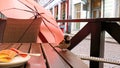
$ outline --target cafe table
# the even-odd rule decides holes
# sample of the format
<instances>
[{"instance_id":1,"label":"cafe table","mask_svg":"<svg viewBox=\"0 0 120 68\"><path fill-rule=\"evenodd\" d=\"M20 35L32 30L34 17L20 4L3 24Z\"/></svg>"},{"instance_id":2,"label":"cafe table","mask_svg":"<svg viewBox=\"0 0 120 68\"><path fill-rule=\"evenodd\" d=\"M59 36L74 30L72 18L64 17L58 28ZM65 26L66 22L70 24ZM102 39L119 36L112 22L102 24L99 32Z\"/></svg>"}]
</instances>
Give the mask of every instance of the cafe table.
<instances>
[{"instance_id":1,"label":"cafe table","mask_svg":"<svg viewBox=\"0 0 120 68\"><path fill-rule=\"evenodd\" d=\"M69 50L63 51L61 49L54 47L57 45L53 43L0 43L0 50L8 49L13 48L17 49L23 52L30 54L30 53L35 54L42 54L39 56L30 56L30 59L22 64L23 65L10 67L12 68L88 68L88 66L78 57L70 51ZM19 61L21 61L20 59Z\"/></svg>"}]
</instances>

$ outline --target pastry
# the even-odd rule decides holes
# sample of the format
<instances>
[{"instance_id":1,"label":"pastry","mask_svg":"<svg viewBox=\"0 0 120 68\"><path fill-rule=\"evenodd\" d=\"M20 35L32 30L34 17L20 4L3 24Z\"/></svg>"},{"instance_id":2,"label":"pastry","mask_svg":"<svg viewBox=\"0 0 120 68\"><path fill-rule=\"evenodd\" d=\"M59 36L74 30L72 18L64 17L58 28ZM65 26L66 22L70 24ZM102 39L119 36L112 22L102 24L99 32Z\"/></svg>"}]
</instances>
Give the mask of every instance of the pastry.
<instances>
[{"instance_id":1,"label":"pastry","mask_svg":"<svg viewBox=\"0 0 120 68\"><path fill-rule=\"evenodd\" d=\"M5 50L1 50L0 53L0 62L10 62L17 54L17 53L11 50L7 49Z\"/></svg>"}]
</instances>

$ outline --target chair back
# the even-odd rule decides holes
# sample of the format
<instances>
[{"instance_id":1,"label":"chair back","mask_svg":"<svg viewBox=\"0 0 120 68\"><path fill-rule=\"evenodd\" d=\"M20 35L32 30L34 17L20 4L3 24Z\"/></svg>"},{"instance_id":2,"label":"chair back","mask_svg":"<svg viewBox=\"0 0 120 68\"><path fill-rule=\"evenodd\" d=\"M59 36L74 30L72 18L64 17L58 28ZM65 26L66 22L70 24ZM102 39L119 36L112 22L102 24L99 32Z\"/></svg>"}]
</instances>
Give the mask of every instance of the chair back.
<instances>
[{"instance_id":1,"label":"chair back","mask_svg":"<svg viewBox=\"0 0 120 68\"><path fill-rule=\"evenodd\" d=\"M31 43L29 42L33 43L31 42L35 43L37 40L37 38L39 31L41 20L41 18L31 19L16 19L8 18L6 22L6 24L5 28L2 42L9 43Z\"/></svg>"}]
</instances>

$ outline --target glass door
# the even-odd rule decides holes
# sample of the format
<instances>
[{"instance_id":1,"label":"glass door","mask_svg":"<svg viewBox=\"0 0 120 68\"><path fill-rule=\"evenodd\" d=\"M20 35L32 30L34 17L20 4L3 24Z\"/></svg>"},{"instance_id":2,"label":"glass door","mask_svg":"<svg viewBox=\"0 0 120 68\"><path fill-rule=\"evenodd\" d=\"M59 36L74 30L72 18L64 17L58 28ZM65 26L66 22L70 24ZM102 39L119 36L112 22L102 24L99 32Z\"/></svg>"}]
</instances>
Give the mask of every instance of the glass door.
<instances>
[{"instance_id":1,"label":"glass door","mask_svg":"<svg viewBox=\"0 0 120 68\"><path fill-rule=\"evenodd\" d=\"M92 2L91 1L92 5L92 9L91 7L92 11L92 18L100 18L101 16L101 0L91 0Z\"/></svg>"}]
</instances>

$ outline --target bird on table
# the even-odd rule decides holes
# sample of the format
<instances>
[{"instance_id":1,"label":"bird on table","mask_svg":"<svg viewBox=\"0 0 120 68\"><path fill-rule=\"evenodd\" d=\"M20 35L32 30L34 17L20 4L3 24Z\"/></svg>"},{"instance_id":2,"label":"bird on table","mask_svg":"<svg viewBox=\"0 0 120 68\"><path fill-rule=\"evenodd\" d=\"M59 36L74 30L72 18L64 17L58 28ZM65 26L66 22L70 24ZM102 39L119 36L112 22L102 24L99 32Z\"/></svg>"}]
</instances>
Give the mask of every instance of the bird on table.
<instances>
[{"instance_id":1,"label":"bird on table","mask_svg":"<svg viewBox=\"0 0 120 68\"><path fill-rule=\"evenodd\" d=\"M54 46L61 49L63 50L61 51L66 51L67 49L70 45L71 41L69 40L71 40L69 35L64 35L64 39L58 46Z\"/></svg>"}]
</instances>

